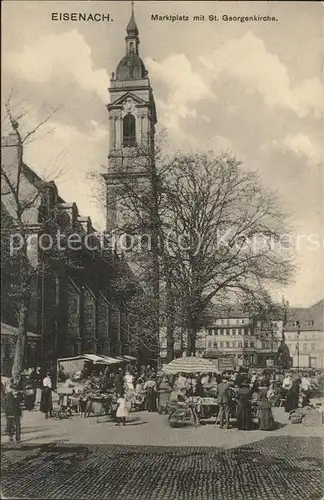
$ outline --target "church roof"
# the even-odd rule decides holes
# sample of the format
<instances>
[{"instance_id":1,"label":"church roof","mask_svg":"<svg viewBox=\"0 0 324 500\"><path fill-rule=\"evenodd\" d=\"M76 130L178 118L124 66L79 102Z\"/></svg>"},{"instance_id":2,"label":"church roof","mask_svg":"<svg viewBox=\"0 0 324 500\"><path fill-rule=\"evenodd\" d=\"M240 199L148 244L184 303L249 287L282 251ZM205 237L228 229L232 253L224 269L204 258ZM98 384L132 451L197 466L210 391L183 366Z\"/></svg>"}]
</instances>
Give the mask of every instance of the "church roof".
<instances>
[{"instance_id":1,"label":"church roof","mask_svg":"<svg viewBox=\"0 0 324 500\"><path fill-rule=\"evenodd\" d=\"M147 73L143 62L140 57L136 54L130 54L123 57L119 63L116 72L116 80L123 80L142 79L146 77Z\"/></svg>"},{"instance_id":2,"label":"church roof","mask_svg":"<svg viewBox=\"0 0 324 500\"><path fill-rule=\"evenodd\" d=\"M132 1L132 6L131 15L130 19L126 28L127 35L126 40L126 55L122 58L117 67L116 74L116 80L122 81L125 80L142 79L147 76L147 72L145 68L144 64L138 53L139 38L138 37L139 33L135 19L134 12L134 6Z\"/></svg>"}]
</instances>

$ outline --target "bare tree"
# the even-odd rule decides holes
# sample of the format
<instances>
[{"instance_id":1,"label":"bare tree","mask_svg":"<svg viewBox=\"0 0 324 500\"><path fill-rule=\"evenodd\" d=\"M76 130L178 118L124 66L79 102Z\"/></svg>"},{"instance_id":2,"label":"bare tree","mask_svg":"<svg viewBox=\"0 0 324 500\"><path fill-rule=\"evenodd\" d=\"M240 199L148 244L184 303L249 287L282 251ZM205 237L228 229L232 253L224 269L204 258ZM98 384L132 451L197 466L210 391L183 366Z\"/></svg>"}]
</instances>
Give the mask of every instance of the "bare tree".
<instances>
[{"instance_id":1,"label":"bare tree","mask_svg":"<svg viewBox=\"0 0 324 500\"><path fill-rule=\"evenodd\" d=\"M188 331L188 352L195 353L196 347L196 335L201 323L202 313L211 301L217 299L219 303L230 297L250 298L261 301L270 286L287 284L293 272L288 249L284 247L283 235L287 235L284 216L278 207L278 201L273 193L264 188L256 174L244 171L240 163L227 155L197 154L187 155L179 154L174 157L173 165L165 182L164 193L168 210L164 217L164 227L167 232L167 249L172 265L173 284L176 286L185 314Z\"/></svg>"},{"instance_id":2,"label":"bare tree","mask_svg":"<svg viewBox=\"0 0 324 500\"><path fill-rule=\"evenodd\" d=\"M49 184L36 176L32 185L26 181L26 176L30 175L31 171L24 162L23 155L23 147L34 139L37 133L50 119L57 110L54 111L30 130L24 133L19 126L24 114L13 113L11 105L11 97L5 103L7 124L9 124L12 136L15 141L15 152L9 159L2 156L1 170L2 192L1 211L2 227L1 231L2 251L1 266L14 276L12 284L12 294L17 305L18 329L12 373L13 377L18 380L23 369L27 339L27 325L31 295L33 281L42 270L39 260L30 250L30 240L31 234L35 228L35 223L29 219L31 213L36 211L40 202L47 192ZM49 224L47 220L43 225Z\"/></svg>"},{"instance_id":3,"label":"bare tree","mask_svg":"<svg viewBox=\"0 0 324 500\"><path fill-rule=\"evenodd\" d=\"M141 176L128 175L124 162L117 164L118 182L115 189L125 218L119 225L121 231L134 236L135 232L153 234L157 241L151 248L158 271L152 281L160 285L156 291L155 314L167 330L167 355L169 360L173 358L175 326L186 326L188 333L187 349L189 353L195 353L197 332L202 324L203 312L211 301L216 299L219 304L237 298L266 304L267 290L273 285L286 285L292 274L290 256L282 238L286 233L285 218L279 208L279 203L275 195L263 187L256 173L246 172L237 160L227 155L199 154L186 155L180 152L170 157L163 152L163 145L149 151L135 148L130 152L129 164L133 172L139 169L150 181L148 191ZM134 245L127 261L136 260L147 279L152 268L149 253L141 248L138 254Z\"/></svg>"}]
</instances>

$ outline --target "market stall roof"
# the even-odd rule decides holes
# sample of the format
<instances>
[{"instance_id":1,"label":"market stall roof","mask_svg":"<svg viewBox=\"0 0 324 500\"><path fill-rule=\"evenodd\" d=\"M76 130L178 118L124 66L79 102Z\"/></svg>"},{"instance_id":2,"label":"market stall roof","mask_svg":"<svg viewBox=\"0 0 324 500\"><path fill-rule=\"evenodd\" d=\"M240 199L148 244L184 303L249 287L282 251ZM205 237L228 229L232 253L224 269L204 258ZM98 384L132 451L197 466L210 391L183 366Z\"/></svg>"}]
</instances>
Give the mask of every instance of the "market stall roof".
<instances>
[{"instance_id":1,"label":"market stall roof","mask_svg":"<svg viewBox=\"0 0 324 500\"><path fill-rule=\"evenodd\" d=\"M122 355L124 356L116 356L117 359L124 362L131 361L135 361L138 359L132 356L126 355Z\"/></svg>"},{"instance_id":2,"label":"market stall roof","mask_svg":"<svg viewBox=\"0 0 324 500\"><path fill-rule=\"evenodd\" d=\"M120 362L120 360L113 358L112 358L105 356L101 356L93 354L84 354L77 356L73 357L63 358L58 359L58 362L71 361L81 360L82 359L93 362L95 364L107 364L105 365L121 363Z\"/></svg>"},{"instance_id":3,"label":"market stall roof","mask_svg":"<svg viewBox=\"0 0 324 500\"><path fill-rule=\"evenodd\" d=\"M108 362L108 363L113 364L119 364L120 362L120 360L118 359L103 355L101 355L99 356Z\"/></svg>"},{"instance_id":4,"label":"market stall roof","mask_svg":"<svg viewBox=\"0 0 324 500\"><path fill-rule=\"evenodd\" d=\"M215 372L216 370L215 365L210 360L202 358L192 356L190 357L184 357L178 358L174 360L164 367L163 366L163 371L170 374L174 374L183 372L184 373L190 373Z\"/></svg>"},{"instance_id":5,"label":"market stall roof","mask_svg":"<svg viewBox=\"0 0 324 500\"><path fill-rule=\"evenodd\" d=\"M18 328L7 324L2 322L1 323L1 336L7 336L5 335L12 336L17 336L18 334ZM41 338L41 335L36 334L32 332L27 331L27 337L35 339L35 340Z\"/></svg>"},{"instance_id":6,"label":"market stall roof","mask_svg":"<svg viewBox=\"0 0 324 500\"><path fill-rule=\"evenodd\" d=\"M128 355L121 356L127 360L132 361L137 361L137 358L129 355Z\"/></svg>"}]
</instances>

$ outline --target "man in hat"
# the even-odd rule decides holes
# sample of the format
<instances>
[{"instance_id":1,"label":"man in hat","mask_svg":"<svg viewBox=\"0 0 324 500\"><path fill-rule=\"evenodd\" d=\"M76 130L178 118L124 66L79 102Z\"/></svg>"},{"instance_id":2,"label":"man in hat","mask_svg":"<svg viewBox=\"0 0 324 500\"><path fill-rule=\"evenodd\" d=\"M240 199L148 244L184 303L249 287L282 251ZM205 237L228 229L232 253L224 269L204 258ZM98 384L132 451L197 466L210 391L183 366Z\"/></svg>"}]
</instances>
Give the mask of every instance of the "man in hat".
<instances>
[{"instance_id":1,"label":"man in hat","mask_svg":"<svg viewBox=\"0 0 324 500\"><path fill-rule=\"evenodd\" d=\"M22 392L18 390L18 385L11 378L10 384L7 390L5 397L5 408L6 422L7 432L9 436L10 441L13 441L14 434L16 439L16 443L20 441L21 433L21 416L22 412L21 408L23 401L23 396Z\"/></svg>"},{"instance_id":2,"label":"man in hat","mask_svg":"<svg viewBox=\"0 0 324 500\"><path fill-rule=\"evenodd\" d=\"M219 410L218 417L216 423L219 422L220 428L224 428L224 423L227 430L229 428L230 408L231 395L230 392L231 391L229 382L229 378L226 374L222 374L222 381L218 384L217 389L217 401L219 406Z\"/></svg>"}]
</instances>

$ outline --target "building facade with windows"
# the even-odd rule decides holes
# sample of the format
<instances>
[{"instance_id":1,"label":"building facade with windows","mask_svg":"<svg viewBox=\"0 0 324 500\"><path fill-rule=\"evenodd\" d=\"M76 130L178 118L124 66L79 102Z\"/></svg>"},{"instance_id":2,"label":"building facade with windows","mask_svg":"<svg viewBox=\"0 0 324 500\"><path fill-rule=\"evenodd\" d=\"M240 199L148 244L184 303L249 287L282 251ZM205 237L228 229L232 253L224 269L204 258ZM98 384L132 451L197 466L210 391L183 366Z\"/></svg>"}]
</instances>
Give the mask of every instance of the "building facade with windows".
<instances>
[{"instance_id":1,"label":"building facade with windows","mask_svg":"<svg viewBox=\"0 0 324 500\"><path fill-rule=\"evenodd\" d=\"M293 362L293 367L305 368L324 369L324 299L308 308L292 308L289 310L285 336L287 345L288 345Z\"/></svg>"},{"instance_id":2,"label":"building facade with windows","mask_svg":"<svg viewBox=\"0 0 324 500\"><path fill-rule=\"evenodd\" d=\"M273 360L278 349L279 344L282 337L283 325L283 320L279 318L277 321L271 321L266 325L250 314L243 311L236 307L229 306L220 311L215 307L211 306L206 317L207 326L201 331L199 343L200 349L204 348L205 352L205 356L210 357L220 358L224 356L230 356L234 358L235 366L266 366L269 359Z\"/></svg>"}]
</instances>

